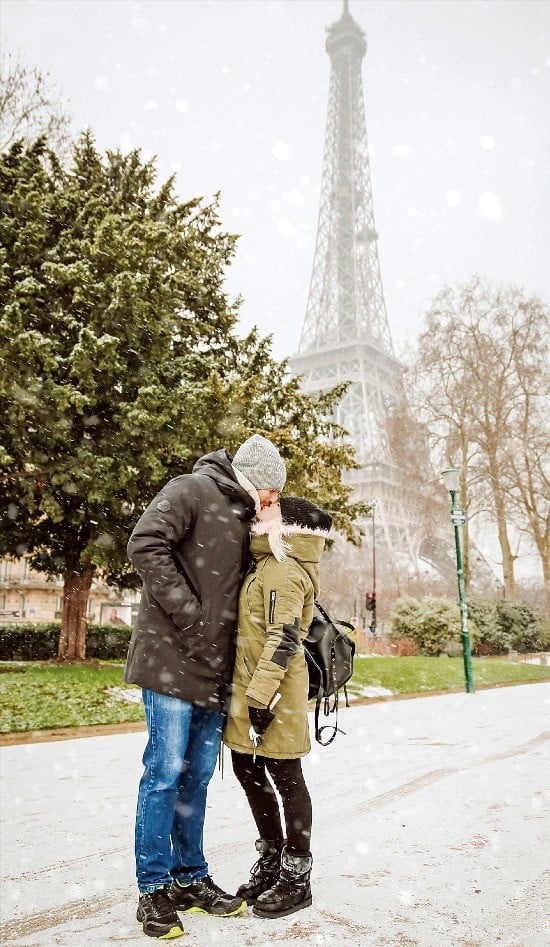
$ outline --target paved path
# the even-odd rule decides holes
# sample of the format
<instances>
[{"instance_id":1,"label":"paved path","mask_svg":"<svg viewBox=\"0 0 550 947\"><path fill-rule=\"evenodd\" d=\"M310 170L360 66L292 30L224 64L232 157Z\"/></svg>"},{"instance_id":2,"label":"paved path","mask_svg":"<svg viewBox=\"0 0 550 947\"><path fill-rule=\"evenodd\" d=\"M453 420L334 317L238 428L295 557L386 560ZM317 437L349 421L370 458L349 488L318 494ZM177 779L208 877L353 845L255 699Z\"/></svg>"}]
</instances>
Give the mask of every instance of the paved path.
<instances>
[{"instance_id":1,"label":"paved path","mask_svg":"<svg viewBox=\"0 0 550 947\"><path fill-rule=\"evenodd\" d=\"M550 943L544 934L544 920L550 913L548 904L550 836L544 797L549 785L550 683L352 708L342 712L341 723L347 732L330 747L313 750L304 765L314 804L314 907L274 922L247 916L222 920L193 915L184 918L188 936L178 942L189 947L244 947L322 945L333 947L544 947ZM133 816L144 733L131 734L4 748L0 750L2 815L3 919L0 941L4 947L150 945L135 920L132 850ZM227 765L224 781L217 773L210 789L206 840L212 873L219 884L236 889L254 859L254 830L242 793Z\"/></svg>"}]
</instances>

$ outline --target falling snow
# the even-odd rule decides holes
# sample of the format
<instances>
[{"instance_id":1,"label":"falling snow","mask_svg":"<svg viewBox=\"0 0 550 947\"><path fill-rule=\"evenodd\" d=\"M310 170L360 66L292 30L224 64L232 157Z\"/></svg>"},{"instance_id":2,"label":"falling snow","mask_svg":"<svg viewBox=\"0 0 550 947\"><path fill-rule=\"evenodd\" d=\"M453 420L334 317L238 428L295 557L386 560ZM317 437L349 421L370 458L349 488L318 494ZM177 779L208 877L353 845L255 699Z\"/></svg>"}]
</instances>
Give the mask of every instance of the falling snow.
<instances>
[{"instance_id":1,"label":"falling snow","mask_svg":"<svg viewBox=\"0 0 550 947\"><path fill-rule=\"evenodd\" d=\"M503 210L500 199L494 194L490 192L484 192L479 195L478 202L478 212L479 216L490 221L499 221L503 216Z\"/></svg>"},{"instance_id":2,"label":"falling snow","mask_svg":"<svg viewBox=\"0 0 550 947\"><path fill-rule=\"evenodd\" d=\"M278 141L274 143L272 148L272 152L275 158L279 161L286 162L290 160L291 154L289 145L286 142Z\"/></svg>"},{"instance_id":3,"label":"falling snow","mask_svg":"<svg viewBox=\"0 0 550 947\"><path fill-rule=\"evenodd\" d=\"M543 890L549 843L541 769L550 683L488 691L381 703L340 710L339 724L344 731L329 748L317 747L303 761L314 809L313 907L269 924L247 913L224 923L195 914L183 916L189 947L219 944L228 947L265 947L266 943L368 947L464 947L542 947L545 921ZM10 801L10 815L3 832L3 858L10 871L4 887L5 926L2 943L32 943L33 947L74 947L75 936L89 947L102 947L115 941L138 945L146 942L135 922L135 891L133 873L133 819L144 732L2 748L2 796ZM227 764L223 778L216 772L209 791L204 844L214 880L230 891L246 878L255 857L255 830L244 795Z\"/></svg>"}]
</instances>

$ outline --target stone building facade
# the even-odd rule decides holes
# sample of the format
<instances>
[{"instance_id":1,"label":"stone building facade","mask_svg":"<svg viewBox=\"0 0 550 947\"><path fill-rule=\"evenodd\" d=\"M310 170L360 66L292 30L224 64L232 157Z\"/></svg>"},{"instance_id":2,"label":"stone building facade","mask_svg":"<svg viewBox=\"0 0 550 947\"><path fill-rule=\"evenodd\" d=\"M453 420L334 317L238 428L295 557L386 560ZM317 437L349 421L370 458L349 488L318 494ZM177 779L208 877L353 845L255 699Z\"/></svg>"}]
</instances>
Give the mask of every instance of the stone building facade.
<instances>
[{"instance_id":1,"label":"stone building facade","mask_svg":"<svg viewBox=\"0 0 550 947\"><path fill-rule=\"evenodd\" d=\"M31 569L27 558L13 559L0 559L0 623L54 622L60 620L63 602L63 580L60 576L53 579ZM104 624L122 624L131 625L139 602L139 592L126 590L122 591L112 588L99 581L95 581L92 586L88 602L88 619L91 623Z\"/></svg>"}]
</instances>

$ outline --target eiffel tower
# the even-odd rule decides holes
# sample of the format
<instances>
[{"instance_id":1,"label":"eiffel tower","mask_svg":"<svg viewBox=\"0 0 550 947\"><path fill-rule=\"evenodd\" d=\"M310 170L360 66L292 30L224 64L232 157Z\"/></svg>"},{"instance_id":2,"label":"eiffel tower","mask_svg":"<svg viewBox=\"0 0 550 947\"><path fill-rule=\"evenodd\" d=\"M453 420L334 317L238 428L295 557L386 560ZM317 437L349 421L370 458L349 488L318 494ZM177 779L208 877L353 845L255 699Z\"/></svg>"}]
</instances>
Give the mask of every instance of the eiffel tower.
<instances>
[{"instance_id":1,"label":"eiffel tower","mask_svg":"<svg viewBox=\"0 0 550 947\"><path fill-rule=\"evenodd\" d=\"M348 0L344 0L343 16L327 30L326 49L331 61L330 85L317 238L307 307L298 353L289 360L292 373L302 377L302 388L310 392L326 389L344 380L350 383L337 408L336 420L348 433L362 469L348 474L356 498L376 502L376 543L380 548L379 563L385 566L386 578L400 589L403 577L417 572L422 529L421 518L405 476L392 459L388 435L388 413L404 398L402 380L403 367L395 357L387 315L378 256L361 71L366 49L365 34L349 12ZM431 555L429 542L422 558L441 560L441 549ZM453 562L446 551L444 572L453 571ZM375 520L373 516L370 528L370 543Z\"/></svg>"},{"instance_id":2,"label":"eiffel tower","mask_svg":"<svg viewBox=\"0 0 550 947\"><path fill-rule=\"evenodd\" d=\"M374 579L374 551L376 546L377 578L382 589L407 592L410 580L418 578L420 562L428 563L452 589L456 581L456 566L448 519L448 498L445 491L436 487L425 436L410 426L398 433L402 441L408 441L420 459L421 475L414 484L410 476L411 464L400 463L395 451L395 427L391 440L392 416L408 414L402 378L404 369L395 356L387 317L378 254L361 72L366 46L365 34L349 12L349 1L344 0L342 17L327 30L326 49L331 61L331 70L318 228L308 300L298 353L288 360L293 373L301 378L304 391L322 391L344 381L350 383L336 410L336 421L347 431L361 468L346 475L356 498L374 503L374 513L363 526L372 555L372 566L365 568L365 554L347 549L346 571L354 573L358 588L365 589L365 579ZM494 587L495 574L473 542L470 549L475 558L474 581L480 591ZM421 489L420 478L431 482L426 491Z\"/></svg>"}]
</instances>

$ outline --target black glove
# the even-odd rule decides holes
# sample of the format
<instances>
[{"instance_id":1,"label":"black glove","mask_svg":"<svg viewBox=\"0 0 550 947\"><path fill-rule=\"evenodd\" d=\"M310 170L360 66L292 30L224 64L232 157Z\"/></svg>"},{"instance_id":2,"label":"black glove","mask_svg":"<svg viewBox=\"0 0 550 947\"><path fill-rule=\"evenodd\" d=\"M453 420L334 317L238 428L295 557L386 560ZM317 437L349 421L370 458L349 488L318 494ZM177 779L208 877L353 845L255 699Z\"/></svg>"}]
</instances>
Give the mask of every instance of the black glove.
<instances>
[{"instance_id":1,"label":"black glove","mask_svg":"<svg viewBox=\"0 0 550 947\"><path fill-rule=\"evenodd\" d=\"M267 708L259 708L248 706L248 712L249 718L253 729L258 736L264 735L275 716L273 712Z\"/></svg>"}]
</instances>

